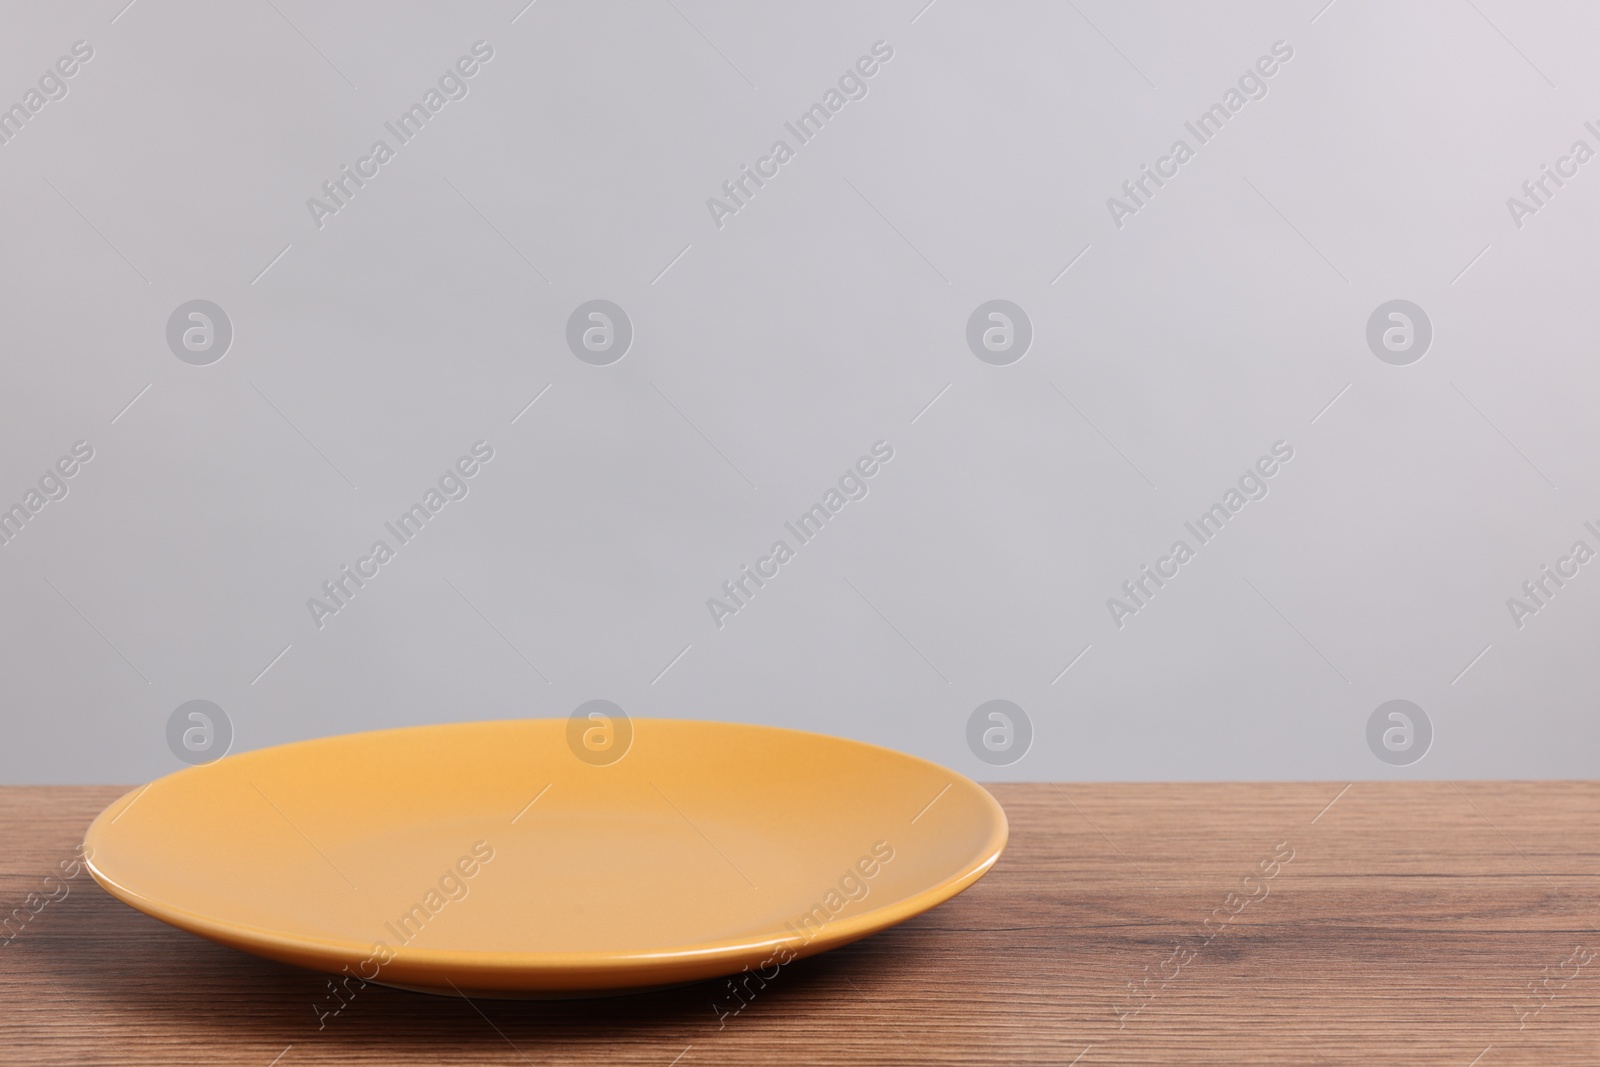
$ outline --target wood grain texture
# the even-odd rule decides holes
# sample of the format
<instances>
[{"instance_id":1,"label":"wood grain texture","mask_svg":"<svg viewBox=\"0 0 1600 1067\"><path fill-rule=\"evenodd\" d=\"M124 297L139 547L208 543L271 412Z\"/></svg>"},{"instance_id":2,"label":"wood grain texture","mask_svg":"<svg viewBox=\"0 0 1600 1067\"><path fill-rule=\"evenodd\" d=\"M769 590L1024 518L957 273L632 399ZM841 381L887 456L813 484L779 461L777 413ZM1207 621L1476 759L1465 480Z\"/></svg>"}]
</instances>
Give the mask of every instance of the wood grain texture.
<instances>
[{"instance_id":1,"label":"wood grain texture","mask_svg":"<svg viewBox=\"0 0 1600 1067\"><path fill-rule=\"evenodd\" d=\"M991 786L1011 819L1011 846L992 872L969 892L917 919L855 945L786 967L735 1016L724 984L708 983L639 996L568 1002L460 1001L368 986L319 1031L313 1004L326 996L325 977L248 956L167 927L114 901L83 875L0 946L0 1061L9 1064L481 1064L612 1063L652 1065L807 1063L1293 1064L1596 1065L1600 1052L1600 782L1357 783ZM71 851L95 813L123 790L108 787L0 788L0 911L20 906Z\"/></svg>"}]
</instances>

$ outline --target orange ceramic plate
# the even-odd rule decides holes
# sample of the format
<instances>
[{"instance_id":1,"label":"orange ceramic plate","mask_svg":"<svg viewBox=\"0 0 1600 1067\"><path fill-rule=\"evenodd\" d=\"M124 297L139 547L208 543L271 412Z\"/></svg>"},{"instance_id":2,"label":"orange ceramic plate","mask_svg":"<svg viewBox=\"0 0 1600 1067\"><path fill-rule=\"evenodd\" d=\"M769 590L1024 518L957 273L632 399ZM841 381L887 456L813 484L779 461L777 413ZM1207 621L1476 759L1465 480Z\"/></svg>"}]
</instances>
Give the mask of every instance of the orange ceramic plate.
<instances>
[{"instance_id":1,"label":"orange ceramic plate","mask_svg":"<svg viewBox=\"0 0 1600 1067\"><path fill-rule=\"evenodd\" d=\"M587 735L569 720L512 720L406 728L320 739L249 752L167 776L112 803L86 835L91 873L112 895L160 920L250 953L359 979L432 992L495 996L560 996L654 987L754 969L768 978L785 962L857 940L932 908L970 886L994 864L1007 841L1007 820L997 802L976 783L929 762L858 742L779 728L678 720L602 723Z\"/></svg>"}]
</instances>

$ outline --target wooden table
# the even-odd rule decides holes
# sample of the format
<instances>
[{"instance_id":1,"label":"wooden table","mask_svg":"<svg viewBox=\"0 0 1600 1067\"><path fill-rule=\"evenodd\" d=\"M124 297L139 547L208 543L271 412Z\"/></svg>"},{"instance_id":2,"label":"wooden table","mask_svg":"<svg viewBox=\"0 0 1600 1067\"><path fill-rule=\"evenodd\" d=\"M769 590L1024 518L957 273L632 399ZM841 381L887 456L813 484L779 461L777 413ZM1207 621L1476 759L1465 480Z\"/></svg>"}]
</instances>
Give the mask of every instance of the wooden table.
<instances>
[{"instance_id":1,"label":"wooden table","mask_svg":"<svg viewBox=\"0 0 1600 1067\"><path fill-rule=\"evenodd\" d=\"M1272 784L1008 785L991 787L1011 817L1011 844L997 867L973 889L929 914L853 946L790 966L719 1027L715 1005L729 1002L720 982L590 1002L468 1002L369 987L320 1031L312 1005L325 995L324 977L229 950L168 927L112 900L85 875L64 882L43 880L67 858L94 814L123 790L103 787L0 788L0 903L5 911L53 895L0 949L0 1061L9 1064L435 1064L618 1063L653 1065L796 1063L1311 1064L1600 1065L1600 782Z\"/></svg>"}]
</instances>

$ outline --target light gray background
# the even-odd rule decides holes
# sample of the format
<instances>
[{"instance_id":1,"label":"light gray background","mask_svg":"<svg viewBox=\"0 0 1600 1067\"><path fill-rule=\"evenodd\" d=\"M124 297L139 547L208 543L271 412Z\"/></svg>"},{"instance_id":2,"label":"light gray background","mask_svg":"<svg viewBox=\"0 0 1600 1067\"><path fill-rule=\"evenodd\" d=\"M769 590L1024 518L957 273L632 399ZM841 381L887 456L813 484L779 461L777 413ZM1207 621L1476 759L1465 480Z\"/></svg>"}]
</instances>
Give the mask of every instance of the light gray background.
<instances>
[{"instance_id":1,"label":"light gray background","mask_svg":"<svg viewBox=\"0 0 1600 1067\"><path fill-rule=\"evenodd\" d=\"M980 777L1088 779L1583 776L1595 773L1600 564L1590 565L1519 631L1505 601L1600 518L1593 299L1600 160L1517 229L1505 201L1600 119L1599 10L1579 3L1001 4L957 0L759 5L686 1L408 4L105 2L7 6L0 38L0 100L9 105L80 38L95 56L0 154L1 502L9 505L80 438L96 456L0 555L0 781L140 781L180 767L164 741L169 713L196 697L227 709L238 750L333 733L448 720L566 715L587 698L612 698L631 714L755 721L843 734L916 753ZM456 501L319 632L305 603L479 438L497 454ZM1144 611L1117 630L1105 601L1281 438L1296 458ZM720 632L704 603L881 438L896 458ZM704 204L879 39L895 50L869 87L719 231ZM1105 204L1278 39L1295 50L1268 88L1119 231ZM320 231L305 203L481 38L495 58ZM988 768L966 748L968 714L992 698L1015 700L1033 719L1033 749L1012 767ZM1381 764L1364 739L1371 710L1396 697L1416 701L1433 720L1433 750L1410 768ZM593 297L620 303L637 331L626 359L594 368L566 350L566 317ZM993 297L1022 305L1037 336L1020 363L986 366L965 345L967 315ZM1390 367L1366 348L1367 315L1394 297L1422 305L1436 334L1420 363ZM168 314L200 297L228 311L236 339L218 364L190 367L166 348Z\"/></svg>"}]
</instances>

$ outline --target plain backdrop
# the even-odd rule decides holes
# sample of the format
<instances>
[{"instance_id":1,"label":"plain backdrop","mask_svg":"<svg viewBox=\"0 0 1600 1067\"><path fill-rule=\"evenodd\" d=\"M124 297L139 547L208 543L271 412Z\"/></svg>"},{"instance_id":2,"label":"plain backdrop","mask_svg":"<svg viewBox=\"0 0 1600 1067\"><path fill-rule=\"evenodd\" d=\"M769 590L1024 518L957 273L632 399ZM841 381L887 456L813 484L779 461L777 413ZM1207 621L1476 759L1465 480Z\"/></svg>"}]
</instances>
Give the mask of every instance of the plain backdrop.
<instances>
[{"instance_id":1,"label":"plain backdrop","mask_svg":"<svg viewBox=\"0 0 1600 1067\"><path fill-rule=\"evenodd\" d=\"M1580 4L1385 2L1183 4L640 0L419 4L101 0L6 7L0 37L0 104L29 111L0 150L0 507L18 503L81 440L94 454L0 551L0 781L133 783L181 767L165 740L174 708L199 698L225 709L236 751L326 734L450 720L559 716L601 697L631 714L772 723L846 735L929 757L978 778L1217 779L1590 776L1596 768L1600 563L1588 564L1520 619L1507 603L1600 521L1594 318L1600 161L1572 162L1574 141L1598 151L1600 9ZM1109 604L1280 441L1294 456L1135 613L1115 619ZM1434 733L1425 759L1394 768L1368 749L1368 717L1395 698L1424 709ZM1023 708L1034 735L1024 758L996 768L968 749L968 718L995 698ZM623 359L594 366L568 347L568 317L596 298L624 309L634 336ZM1021 307L1034 335L1022 359L995 366L968 347L968 317L991 299ZM168 346L168 318L194 299L220 306L234 333L223 359L194 366ZM1422 359L1395 366L1368 346L1368 317L1397 298L1423 309L1434 334ZM494 457L404 546L386 529L480 441ZM880 441L894 456L803 546L786 530ZM407 143L387 129L480 42L493 52ZM1188 129L1280 43L1291 55L1204 145ZM887 59L804 145L788 129L881 42ZM737 612L716 620L706 602L785 539L795 553ZM307 604L383 538L395 554L332 616ZM94 53L33 112L26 96L80 40ZM1107 207L1147 165L1178 168L1129 215ZM307 207L346 166L378 167L333 213ZM756 165L778 169L730 215L706 203ZM1507 206L1548 165L1569 170L1526 214ZM1181 138L1195 151L1182 165L1158 163ZM781 139L793 158L761 165ZM361 165L382 139L393 158Z\"/></svg>"}]
</instances>

